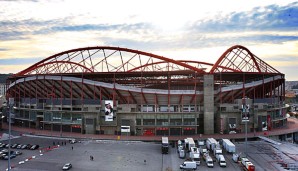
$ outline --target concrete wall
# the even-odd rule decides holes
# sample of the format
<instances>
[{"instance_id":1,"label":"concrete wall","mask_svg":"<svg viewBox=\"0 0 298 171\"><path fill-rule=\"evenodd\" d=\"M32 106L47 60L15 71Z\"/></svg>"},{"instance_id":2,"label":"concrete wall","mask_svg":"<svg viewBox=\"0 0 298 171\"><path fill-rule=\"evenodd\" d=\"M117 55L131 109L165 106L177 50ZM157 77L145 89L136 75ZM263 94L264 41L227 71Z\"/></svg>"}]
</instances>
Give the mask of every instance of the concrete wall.
<instances>
[{"instance_id":1,"label":"concrete wall","mask_svg":"<svg viewBox=\"0 0 298 171\"><path fill-rule=\"evenodd\" d=\"M204 134L214 134L214 76L212 75L204 75L204 88L203 86L204 92L203 92L204 94Z\"/></svg>"}]
</instances>

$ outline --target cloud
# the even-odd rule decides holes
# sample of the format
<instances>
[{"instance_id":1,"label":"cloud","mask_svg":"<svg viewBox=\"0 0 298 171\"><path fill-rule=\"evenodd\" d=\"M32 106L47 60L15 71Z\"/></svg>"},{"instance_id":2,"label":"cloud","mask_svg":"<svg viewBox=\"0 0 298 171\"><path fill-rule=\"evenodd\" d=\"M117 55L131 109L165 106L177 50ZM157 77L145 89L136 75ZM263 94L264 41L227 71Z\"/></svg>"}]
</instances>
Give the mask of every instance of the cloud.
<instances>
[{"instance_id":1,"label":"cloud","mask_svg":"<svg viewBox=\"0 0 298 171\"><path fill-rule=\"evenodd\" d=\"M0 48L0 51L9 51L11 49L4 48Z\"/></svg>"},{"instance_id":2,"label":"cloud","mask_svg":"<svg viewBox=\"0 0 298 171\"><path fill-rule=\"evenodd\" d=\"M89 24L77 25L59 26L55 26L51 28L50 29L50 30L55 31L88 31L92 30L103 31L111 30L126 31L131 31L143 29L150 29L151 26L149 24L143 23L137 23L135 24L117 24L113 25L103 24Z\"/></svg>"},{"instance_id":3,"label":"cloud","mask_svg":"<svg viewBox=\"0 0 298 171\"><path fill-rule=\"evenodd\" d=\"M18 58L2 59L0 57L0 64L3 65L20 65L33 64L43 59L44 58L39 58L33 57L31 58Z\"/></svg>"},{"instance_id":4,"label":"cloud","mask_svg":"<svg viewBox=\"0 0 298 171\"><path fill-rule=\"evenodd\" d=\"M272 5L264 7L257 7L249 11L243 12L234 12L227 15L222 16L220 15L212 19L206 20L200 20L196 21L192 24L188 28L194 31L207 32L220 32L243 31L296 31L298 28L298 2L294 2L285 6Z\"/></svg>"},{"instance_id":5,"label":"cloud","mask_svg":"<svg viewBox=\"0 0 298 171\"><path fill-rule=\"evenodd\" d=\"M146 23L121 24L71 24L74 17L67 17L62 19L48 20L41 20L41 21L30 19L15 21L6 20L0 21L0 40L10 40L29 39L29 35L45 35L53 33L68 32L73 32L96 31L104 31L123 32L137 34L142 34L148 32L152 30L152 26L150 24Z\"/></svg>"},{"instance_id":6,"label":"cloud","mask_svg":"<svg viewBox=\"0 0 298 171\"><path fill-rule=\"evenodd\" d=\"M286 55L271 56L267 58L268 61L281 62L297 62L298 58L298 56L294 56L288 55L284 54Z\"/></svg>"}]
</instances>

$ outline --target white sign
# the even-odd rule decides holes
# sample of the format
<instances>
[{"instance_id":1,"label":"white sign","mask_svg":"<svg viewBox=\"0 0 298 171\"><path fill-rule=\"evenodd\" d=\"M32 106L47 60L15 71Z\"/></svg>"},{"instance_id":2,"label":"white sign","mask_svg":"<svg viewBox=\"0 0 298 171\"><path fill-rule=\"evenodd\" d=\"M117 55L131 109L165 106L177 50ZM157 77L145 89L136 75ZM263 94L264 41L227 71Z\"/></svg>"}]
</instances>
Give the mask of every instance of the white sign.
<instances>
[{"instance_id":1,"label":"white sign","mask_svg":"<svg viewBox=\"0 0 298 171\"><path fill-rule=\"evenodd\" d=\"M130 126L121 126L121 132L128 132L129 134L130 130Z\"/></svg>"}]
</instances>

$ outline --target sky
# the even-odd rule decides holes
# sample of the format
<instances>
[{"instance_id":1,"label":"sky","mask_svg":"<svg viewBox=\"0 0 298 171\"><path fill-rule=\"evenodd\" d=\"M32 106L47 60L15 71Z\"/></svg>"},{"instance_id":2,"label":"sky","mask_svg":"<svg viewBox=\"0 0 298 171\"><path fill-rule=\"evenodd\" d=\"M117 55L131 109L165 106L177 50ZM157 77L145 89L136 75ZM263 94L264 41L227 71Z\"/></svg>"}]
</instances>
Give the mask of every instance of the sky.
<instances>
[{"instance_id":1,"label":"sky","mask_svg":"<svg viewBox=\"0 0 298 171\"><path fill-rule=\"evenodd\" d=\"M133 49L151 53L173 59L184 59L215 63L225 50L234 45L241 45L246 47L254 54L285 75L287 81L298 81L298 1L286 0L210 0L206 1L194 0L152 0L148 1L136 0L16 0L0 0L0 73L16 73L47 57L63 51L78 48L94 46L113 46Z\"/></svg>"}]
</instances>

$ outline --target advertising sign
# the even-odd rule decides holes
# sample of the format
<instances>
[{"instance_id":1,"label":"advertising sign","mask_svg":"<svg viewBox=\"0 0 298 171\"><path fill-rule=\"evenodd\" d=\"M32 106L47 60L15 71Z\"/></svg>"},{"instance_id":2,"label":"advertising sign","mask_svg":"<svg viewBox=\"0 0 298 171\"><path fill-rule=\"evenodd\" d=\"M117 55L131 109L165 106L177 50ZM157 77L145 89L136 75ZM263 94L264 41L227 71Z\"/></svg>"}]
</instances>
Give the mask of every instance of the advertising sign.
<instances>
[{"instance_id":1,"label":"advertising sign","mask_svg":"<svg viewBox=\"0 0 298 171\"><path fill-rule=\"evenodd\" d=\"M114 114L113 105L113 101L111 100L106 100L105 103L105 121L113 121Z\"/></svg>"},{"instance_id":2,"label":"advertising sign","mask_svg":"<svg viewBox=\"0 0 298 171\"><path fill-rule=\"evenodd\" d=\"M243 104L242 107L242 113L241 111L242 115L242 122L248 122L249 120L249 104Z\"/></svg>"},{"instance_id":3,"label":"advertising sign","mask_svg":"<svg viewBox=\"0 0 298 171\"><path fill-rule=\"evenodd\" d=\"M121 126L121 132L130 132L130 126Z\"/></svg>"}]
</instances>

